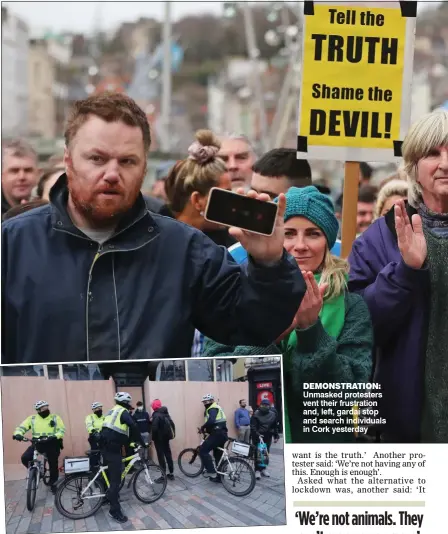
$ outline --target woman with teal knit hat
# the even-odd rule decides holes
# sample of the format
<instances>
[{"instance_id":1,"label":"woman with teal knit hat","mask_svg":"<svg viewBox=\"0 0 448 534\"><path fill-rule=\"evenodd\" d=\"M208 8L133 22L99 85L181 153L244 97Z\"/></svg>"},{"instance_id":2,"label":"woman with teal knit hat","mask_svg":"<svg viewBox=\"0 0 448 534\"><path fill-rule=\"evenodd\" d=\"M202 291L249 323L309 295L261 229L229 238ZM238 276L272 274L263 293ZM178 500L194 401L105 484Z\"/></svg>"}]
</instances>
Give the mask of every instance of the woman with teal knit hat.
<instances>
[{"instance_id":1,"label":"woman with teal knit hat","mask_svg":"<svg viewBox=\"0 0 448 534\"><path fill-rule=\"evenodd\" d=\"M364 300L358 295L350 293L346 289L349 266L346 260L332 255L330 251L336 240L339 227L331 200L314 186L301 188L291 187L286 194L285 229L284 249L298 262L308 288L291 326L274 344L268 347L228 347L207 339L203 356L234 355L252 355L283 354L284 395L285 399L285 442L346 442L355 440L355 432L309 432L303 430L304 420L312 416L303 415L304 383L364 383L369 380L372 367L373 333L369 312ZM343 424L329 424L330 428L348 426Z\"/></svg>"}]
</instances>

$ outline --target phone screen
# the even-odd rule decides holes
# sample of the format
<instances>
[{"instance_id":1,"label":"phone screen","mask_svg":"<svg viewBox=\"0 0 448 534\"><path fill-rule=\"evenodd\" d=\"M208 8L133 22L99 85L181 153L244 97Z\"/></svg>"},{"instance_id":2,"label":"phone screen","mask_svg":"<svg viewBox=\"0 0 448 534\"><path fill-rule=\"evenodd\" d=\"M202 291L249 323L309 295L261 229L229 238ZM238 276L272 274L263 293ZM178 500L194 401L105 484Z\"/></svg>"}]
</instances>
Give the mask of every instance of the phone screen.
<instances>
[{"instance_id":1,"label":"phone screen","mask_svg":"<svg viewBox=\"0 0 448 534\"><path fill-rule=\"evenodd\" d=\"M212 188L210 194L206 211L205 218L210 221L227 226L233 226L253 232L265 235L271 235L274 229L278 206L271 202L266 202L251 198L218 188Z\"/></svg>"}]
</instances>

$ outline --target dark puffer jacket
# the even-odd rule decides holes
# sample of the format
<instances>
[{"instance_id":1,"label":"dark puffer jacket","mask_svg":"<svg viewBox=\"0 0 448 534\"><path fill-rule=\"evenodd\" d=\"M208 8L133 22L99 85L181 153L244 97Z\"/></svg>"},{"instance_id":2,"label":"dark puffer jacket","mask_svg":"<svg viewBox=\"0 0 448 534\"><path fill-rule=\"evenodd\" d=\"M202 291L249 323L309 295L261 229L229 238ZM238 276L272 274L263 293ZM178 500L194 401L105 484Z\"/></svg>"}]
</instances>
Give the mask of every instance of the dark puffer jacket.
<instances>
[{"instance_id":1,"label":"dark puffer jacket","mask_svg":"<svg viewBox=\"0 0 448 534\"><path fill-rule=\"evenodd\" d=\"M67 211L68 190L66 175L62 175L51 191L51 203L6 221L2 226L2 364L139 359L189 358L195 327L205 335L222 343L267 345L289 327L305 293L305 284L294 260L285 253L280 263L274 267L264 267L251 262L247 269L236 264L224 248L216 245L200 231L169 218L149 212L142 195L120 223L113 236L101 246L74 226Z\"/></svg>"}]
</instances>

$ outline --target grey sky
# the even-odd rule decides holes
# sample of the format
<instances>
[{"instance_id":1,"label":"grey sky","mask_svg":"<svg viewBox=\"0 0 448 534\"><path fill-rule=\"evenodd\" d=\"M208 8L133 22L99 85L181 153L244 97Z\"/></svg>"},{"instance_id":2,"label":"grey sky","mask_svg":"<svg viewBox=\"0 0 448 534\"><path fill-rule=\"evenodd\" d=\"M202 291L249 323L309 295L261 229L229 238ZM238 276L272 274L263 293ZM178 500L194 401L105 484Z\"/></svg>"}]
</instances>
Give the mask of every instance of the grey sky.
<instances>
[{"instance_id":1,"label":"grey sky","mask_svg":"<svg viewBox=\"0 0 448 534\"><path fill-rule=\"evenodd\" d=\"M28 25L33 33L49 30L58 31L68 31L91 32L94 27L96 17L100 18L100 28L107 31L118 27L122 22L133 21L142 16L151 17L162 20L164 16L165 2L159 1L134 2L128 1L106 2L51 2L32 1L28 2L1 2L14 14L22 18ZM189 14L209 13L220 14L222 10L222 1L184 2L176 1L172 3L171 12L174 20Z\"/></svg>"},{"instance_id":2,"label":"grey sky","mask_svg":"<svg viewBox=\"0 0 448 534\"><path fill-rule=\"evenodd\" d=\"M23 19L29 26L32 33L36 35L47 30L60 31L75 31L91 33L97 17L100 21L100 28L106 31L115 29L123 22L134 21L142 16L153 17L162 21L164 17L164 1L158 1L134 2L130 1L102 2L63 2L57 1L43 2L39 1L19 2L1 2L8 7L10 11ZM171 10L173 20L189 14L211 13L221 15L223 1L173 1ZM435 8L439 2L424 2L418 2L419 12L429 7Z\"/></svg>"}]
</instances>

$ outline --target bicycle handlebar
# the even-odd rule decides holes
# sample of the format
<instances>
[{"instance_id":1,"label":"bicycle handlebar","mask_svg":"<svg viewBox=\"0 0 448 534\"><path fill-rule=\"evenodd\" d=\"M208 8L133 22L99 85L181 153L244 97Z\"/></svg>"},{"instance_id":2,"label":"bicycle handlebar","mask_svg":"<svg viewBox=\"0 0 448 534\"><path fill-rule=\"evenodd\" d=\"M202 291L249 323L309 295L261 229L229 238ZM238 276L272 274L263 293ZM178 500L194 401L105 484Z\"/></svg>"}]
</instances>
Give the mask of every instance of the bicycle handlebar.
<instances>
[{"instance_id":1,"label":"bicycle handlebar","mask_svg":"<svg viewBox=\"0 0 448 534\"><path fill-rule=\"evenodd\" d=\"M21 441L26 442L30 442L33 444L41 442L48 441L55 439L59 439L53 436L48 436L50 437L35 438L31 438L31 439L24 437L23 438Z\"/></svg>"}]
</instances>

